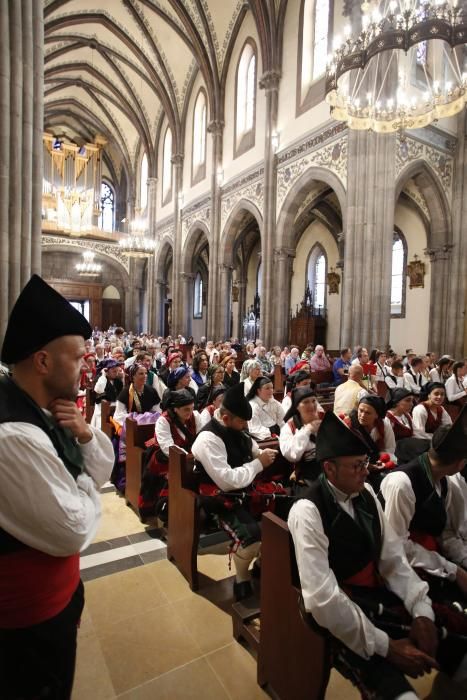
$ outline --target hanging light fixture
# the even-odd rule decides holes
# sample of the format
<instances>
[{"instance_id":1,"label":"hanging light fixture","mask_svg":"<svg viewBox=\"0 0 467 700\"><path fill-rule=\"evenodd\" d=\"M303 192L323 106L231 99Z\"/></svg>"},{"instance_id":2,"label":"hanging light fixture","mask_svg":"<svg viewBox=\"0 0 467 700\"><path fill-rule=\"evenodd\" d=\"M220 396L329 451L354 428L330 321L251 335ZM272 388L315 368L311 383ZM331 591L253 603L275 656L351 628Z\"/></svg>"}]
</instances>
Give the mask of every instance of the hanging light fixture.
<instances>
[{"instance_id":1,"label":"hanging light fixture","mask_svg":"<svg viewBox=\"0 0 467 700\"><path fill-rule=\"evenodd\" d=\"M102 265L94 262L95 255L91 250L87 250L83 252L83 262L76 264L76 269L80 275L85 276L96 277L100 275L102 271Z\"/></svg>"},{"instance_id":2,"label":"hanging light fixture","mask_svg":"<svg viewBox=\"0 0 467 700\"><path fill-rule=\"evenodd\" d=\"M119 241L119 244L123 253L131 257L140 258L150 257L154 253L156 246L156 241L147 235L147 225L145 221L140 219L138 219L131 222L129 235Z\"/></svg>"},{"instance_id":3,"label":"hanging light fixture","mask_svg":"<svg viewBox=\"0 0 467 700\"><path fill-rule=\"evenodd\" d=\"M385 0L362 3L362 30L356 35L349 26L344 29L344 37L334 37L334 54L328 58L326 77L326 101L330 104L333 118L347 122L350 129L368 129L383 133L423 127L440 118L453 116L462 110L467 102L467 56L465 46L467 39L467 10L462 1L454 0Z\"/></svg>"}]
</instances>

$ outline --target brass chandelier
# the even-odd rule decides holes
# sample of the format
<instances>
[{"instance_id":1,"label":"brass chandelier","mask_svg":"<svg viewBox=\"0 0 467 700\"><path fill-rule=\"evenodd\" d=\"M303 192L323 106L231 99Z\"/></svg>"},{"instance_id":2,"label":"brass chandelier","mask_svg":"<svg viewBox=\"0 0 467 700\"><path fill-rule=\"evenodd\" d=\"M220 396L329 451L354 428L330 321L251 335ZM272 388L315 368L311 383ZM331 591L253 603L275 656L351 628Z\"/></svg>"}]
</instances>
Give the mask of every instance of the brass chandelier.
<instances>
[{"instance_id":1,"label":"brass chandelier","mask_svg":"<svg viewBox=\"0 0 467 700\"><path fill-rule=\"evenodd\" d=\"M155 252L156 246L156 241L148 236L147 227L146 222L140 219L137 219L130 223L130 233L125 237L119 240L119 244L123 253L130 257L141 258L145 258L149 257Z\"/></svg>"},{"instance_id":2,"label":"brass chandelier","mask_svg":"<svg viewBox=\"0 0 467 700\"><path fill-rule=\"evenodd\" d=\"M344 37L334 37L334 54L328 57L326 76L326 100L330 105L333 118L347 122L351 129L370 129L381 134L423 127L438 119L453 116L463 109L467 101L467 8L464 0L383 0L383 2L363 2L362 7L362 29L356 35L349 26L344 29Z\"/></svg>"},{"instance_id":3,"label":"brass chandelier","mask_svg":"<svg viewBox=\"0 0 467 700\"><path fill-rule=\"evenodd\" d=\"M81 276L97 277L101 274L102 270L102 265L94 262L95 255L91 250L87 250L83 252L83 262L76 264L76 269Z\"/></svg>"}]
</instances>

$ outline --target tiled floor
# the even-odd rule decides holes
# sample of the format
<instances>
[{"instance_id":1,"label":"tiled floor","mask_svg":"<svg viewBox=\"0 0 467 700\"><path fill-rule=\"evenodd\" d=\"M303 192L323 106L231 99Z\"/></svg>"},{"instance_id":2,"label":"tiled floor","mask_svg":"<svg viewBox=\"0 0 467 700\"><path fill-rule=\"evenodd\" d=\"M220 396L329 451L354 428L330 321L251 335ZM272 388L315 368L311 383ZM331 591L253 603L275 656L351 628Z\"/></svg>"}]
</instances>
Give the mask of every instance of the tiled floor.
<instances>
[{"instance_id":1,"label":"tiled floor","mask_svg":"<svg viewBox=\"0 0 467 700\"><path fill-rule=\"evenodd\" d=\"M231 620L228 612L231 602L232 584L225 544L220 544L198 557L200 571L213 581L197 594L191 592L185 580L178 571L165 557L165 546L143 534L146 529L121 498L112 493L104 493L103 498L103 521L88 559L83 556L86 594L86 605L79 634L76 677L72 700L104 700L118 698L129 700L257 700L270 697L256 684L256 662L249 650L233 640ZM333 672L325 700L356 700L359 696L355 689L337 673ZM134 547L115 563L115 573L107 574L112 551L118 556L120 547ZM421 698L428 694L431 683L429 677L415 683ZM146 555L157 555L158 561L143 560ZM99 551L107 561L99 564Z\"/></svg>"}]
</instances>

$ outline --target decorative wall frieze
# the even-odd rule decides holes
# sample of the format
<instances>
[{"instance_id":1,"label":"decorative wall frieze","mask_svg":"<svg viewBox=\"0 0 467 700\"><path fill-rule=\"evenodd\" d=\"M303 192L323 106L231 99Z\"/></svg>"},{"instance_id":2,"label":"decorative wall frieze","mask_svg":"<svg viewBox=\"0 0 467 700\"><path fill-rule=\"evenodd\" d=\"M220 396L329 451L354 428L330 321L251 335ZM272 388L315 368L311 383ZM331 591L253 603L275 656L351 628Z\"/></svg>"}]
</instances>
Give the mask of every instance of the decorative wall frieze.
<instances>
[{"instance_id":1,"label":"decorative wall frieze","mask_svg":"<svg viewBox=\"0 0 467 700\"><path fill-rule=\"evenodd\" d=\"M318 147L320 141L316 138L310 139L301 146L292 150L299 156L293 159L280 160L281 165L277 168L277 187L276 212L277 218L284 202L293 185L304 172L311 167L325 167L339 177L345 189L347 178L347 135L342 135L342 128L335 131L333 127L322 134L334 134L336 138L326 145ZM316 150L307 151L306 144L307 142L311 149L315 146Z\"/></svg>"},{"instance_id":2,"label":"decorative wall frieze","mask_svg":"<svg viewBox=\"0 0 467 700\"><path fill-rule=\"evenodd\" d=\"M42 234L41 239L41 247L66 247L79 252L86 250L91 250L97 254L101 254L111 258L122 266L129 275L129 258L122 253L119 244L115 243L99 241L95 241L88 239L78 239Z\"/></svg>"},{"instance_id":3,"label":"decorative wall frieze","mask_svg":"<svg viewBox=\"0 0 467 700\"><path fill-rule=\"evenodd\" d=\"M165 237L169 237L173 242L173 237L175 225L175 220L173 216L170 216L159 222L156 228L156 239L161 240Z\"/></svg>"},{"instance_id":4,"label":"decorative wall frieze","mask_svg":"<svg viewBox=\"0 0 467 700\"><path fill-rule=\"evenodd\" d=\"M396 150L396 176L399 176L404 169L410 165L411 161L419 159L425 160L430 165L432 170L438 178L441 185L449 201L451 200L454 161L452 156L445 150L439 149L406 135L402 138L398 135Z\"/></svg>"},{"instance_id":5,"label":"decorative wall frieze","mask_svg":"<svg viewBox=\"0 0 467 700\"><path fill-rule=\"evenodd\" d=\"M263 210L263 204L264 200L263 191L263 182L264 168L261 168L242 179L248 182L245 186L233 189L231 184L226 191L222 190L221 201L221 231L223 231L228 218L238 202L243 199L249 201L255 205L262 214Z\"/></svg>"},{"instance_id":6,"label":"decorative wall frieze","mask_svg":"<svg viewBox=\"0 0 467 700\"><path fill-rule=\"evenodd\" d=\"M457 143L457 139L454 135L449 134L433 125L427 125L429 126L419 129L414 129L410 131L410 136L415 139L420 141L436 149L447 152L447 154L454 155Z\"/></svg>"},{"instance_id":7,"label":"decorative wall frieze","mask_svg":"<svg viewBox=\"0 0 467 700\"><path fill-rule=\"evenodd\" d=\"M333 123L327 128L322 128L315 130L309 134L303 139L298 142L279 152L277 156L277 162L278 168L284 164L310 152L316 150L329 141L333 141L344 134L347 130L345 123L341 122Z\"/></svg>"},{"instance_id":8,"label":"decorative wall frieze","mask_svg":"<svg viewBox=\"0 0 467 700\"><path fill-rule=\"evenodd\" d=\"M206 197L202 201L183 210L182 215L182 248L184 247L188 234L195 222L199 222L205 225L210 232L211 214L211 197Z\"/></svg>"}]
</instances>

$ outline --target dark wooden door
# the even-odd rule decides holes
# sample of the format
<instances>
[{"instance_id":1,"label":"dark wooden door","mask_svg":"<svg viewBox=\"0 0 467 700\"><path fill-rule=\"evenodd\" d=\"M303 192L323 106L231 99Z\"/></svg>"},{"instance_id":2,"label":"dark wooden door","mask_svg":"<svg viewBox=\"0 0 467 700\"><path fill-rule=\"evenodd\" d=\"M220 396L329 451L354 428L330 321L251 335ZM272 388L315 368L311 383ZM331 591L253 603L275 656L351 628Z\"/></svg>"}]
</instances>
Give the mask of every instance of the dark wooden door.
<instances>
[{"instance_id":1,"label":"dark wooden door","mask_svg":"<svg viewBox=\"0 0 467 700\"><path fill-rule=\"evenodd\" d=\"M102 329L107 330L110 326L114 324L118 326L122 326L122 305L121 300L109 299L102 299Z\"/></svg>"}]
</instances>

